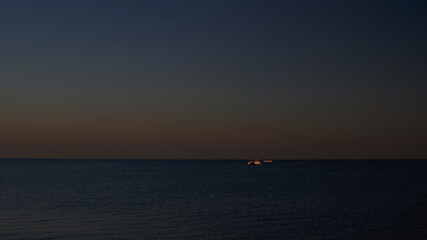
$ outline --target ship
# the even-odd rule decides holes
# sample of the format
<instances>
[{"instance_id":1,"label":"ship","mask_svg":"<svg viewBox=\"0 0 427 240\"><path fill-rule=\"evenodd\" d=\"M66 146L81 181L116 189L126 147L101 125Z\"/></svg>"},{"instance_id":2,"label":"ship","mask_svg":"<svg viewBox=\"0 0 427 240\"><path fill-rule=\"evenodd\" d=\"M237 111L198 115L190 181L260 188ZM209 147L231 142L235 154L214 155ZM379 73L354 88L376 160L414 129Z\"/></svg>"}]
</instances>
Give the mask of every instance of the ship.
<instances>
[{"instance_id":1,"label":"ship","mask_svg":"<svg viewBox=\"0 0 427 240\"><path fill-rule=\"evenodd\" d=\"M248 165L261 165L262 164L260 160L256 159L253 160L248 162Z\"/></svg>"}]
</instances>

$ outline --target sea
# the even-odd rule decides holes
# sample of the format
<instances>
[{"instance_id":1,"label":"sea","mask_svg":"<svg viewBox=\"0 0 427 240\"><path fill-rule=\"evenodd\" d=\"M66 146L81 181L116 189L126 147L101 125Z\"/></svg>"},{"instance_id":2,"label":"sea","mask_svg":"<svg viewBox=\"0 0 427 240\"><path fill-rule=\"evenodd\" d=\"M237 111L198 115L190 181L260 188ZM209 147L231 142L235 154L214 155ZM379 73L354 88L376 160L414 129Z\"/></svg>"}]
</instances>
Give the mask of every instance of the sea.
<instances>
[{"instance_id":1,"label":"sea","mask_svg":"<svg viewBox=\"0 0 427 240\"><path fill-rule=\"evenodd\" d=\"M427 239L427 161L419 160L289 160L275 161L258 166L250 165L244 160L83 160L1 159L0 164L0 240L72 240L191 239L243 239L247 240L290 239Z\"/></svg>"}]
</instances>

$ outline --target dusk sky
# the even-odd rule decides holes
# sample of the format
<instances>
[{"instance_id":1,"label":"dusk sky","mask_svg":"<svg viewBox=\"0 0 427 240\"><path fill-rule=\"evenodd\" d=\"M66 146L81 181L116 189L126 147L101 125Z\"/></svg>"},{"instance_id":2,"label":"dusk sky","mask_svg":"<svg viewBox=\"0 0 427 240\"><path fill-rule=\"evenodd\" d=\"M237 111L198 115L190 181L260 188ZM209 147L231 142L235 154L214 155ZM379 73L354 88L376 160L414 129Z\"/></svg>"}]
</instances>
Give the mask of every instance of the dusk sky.
<instances>
[{"instance_id":1,"label":"dusk sky","mask_svg":"<svg viewBox=\"0 0 427 240\"><path fill-rule=\"evenodd\" d=\"M147 159L238 159L247 158L300 159L384 159L393 158L414 159L427 158L427 1L303 1L245 1L241 0L215 1L52 1L0 1L0 158L124 158Z\"/></svg>"}]
</instances>

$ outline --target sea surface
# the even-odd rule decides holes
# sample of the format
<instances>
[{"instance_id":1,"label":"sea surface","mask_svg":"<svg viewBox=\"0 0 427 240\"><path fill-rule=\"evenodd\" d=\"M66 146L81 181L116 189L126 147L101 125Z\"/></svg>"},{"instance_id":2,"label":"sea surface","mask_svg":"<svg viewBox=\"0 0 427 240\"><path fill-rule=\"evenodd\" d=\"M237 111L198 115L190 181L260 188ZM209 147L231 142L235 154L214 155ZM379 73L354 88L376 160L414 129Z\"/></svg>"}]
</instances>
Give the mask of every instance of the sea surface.
<instances>
[{"instance_id":1,"label":"sea surface","mask_svg":"<svg viewBox=\"0 0 427 240\"><path fill-rule=\"evenodd\" d=\"M258 166L248 166L246 161L234 160L83 160L12 160L2 159L0 163L0 239L28 240L77 239L81 240L120 239L276 239L427 239L427 161L349 160L337 161L275 161Z\"/></svg>"}]
</instances>

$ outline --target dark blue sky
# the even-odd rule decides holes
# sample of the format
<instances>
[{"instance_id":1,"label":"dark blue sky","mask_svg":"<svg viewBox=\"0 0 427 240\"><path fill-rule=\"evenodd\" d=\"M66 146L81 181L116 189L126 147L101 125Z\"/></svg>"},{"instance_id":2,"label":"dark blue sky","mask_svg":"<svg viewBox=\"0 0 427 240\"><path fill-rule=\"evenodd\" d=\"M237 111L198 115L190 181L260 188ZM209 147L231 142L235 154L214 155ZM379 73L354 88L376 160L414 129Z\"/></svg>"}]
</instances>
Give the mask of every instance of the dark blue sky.
<instances>
[{"instance_id":1,"label":"dark blue sky","mask_svg":"<svg viewBox=\"0 0 427 240\"><path fill-rule=\"evenodd\" d=\"M111 158L248 158L255 157L278 158L427 158L427 44L427 4L422 1L234 1L0 1L0 157Z\"/></svg>"}]
</instances>

